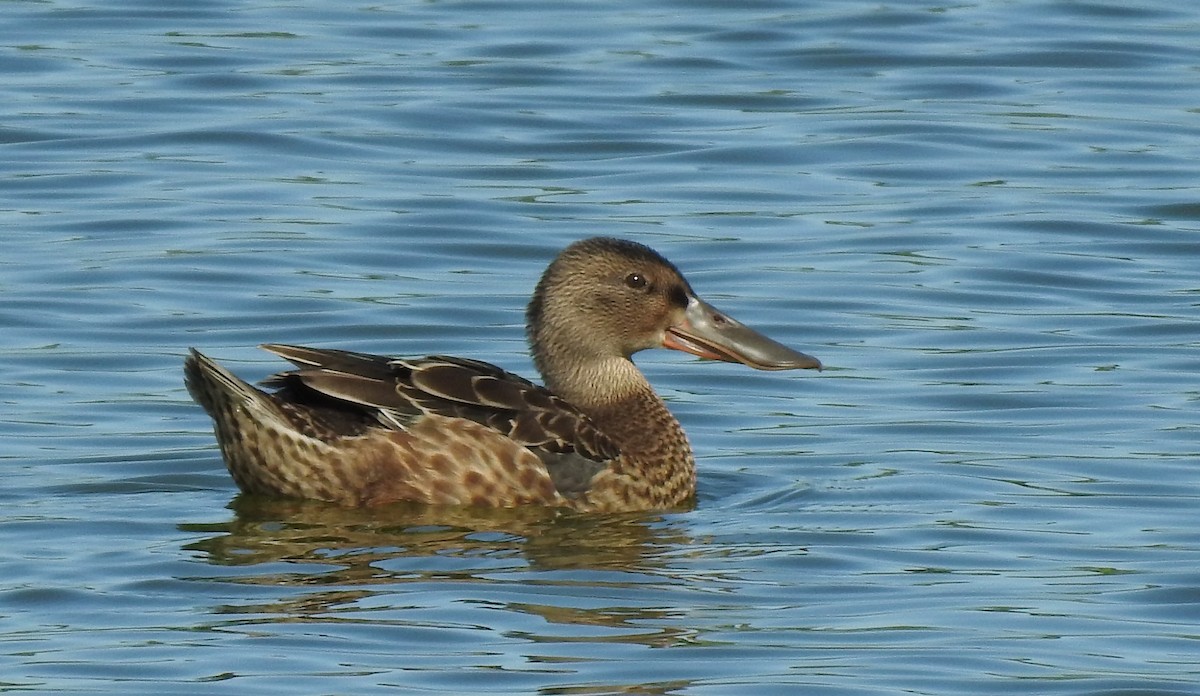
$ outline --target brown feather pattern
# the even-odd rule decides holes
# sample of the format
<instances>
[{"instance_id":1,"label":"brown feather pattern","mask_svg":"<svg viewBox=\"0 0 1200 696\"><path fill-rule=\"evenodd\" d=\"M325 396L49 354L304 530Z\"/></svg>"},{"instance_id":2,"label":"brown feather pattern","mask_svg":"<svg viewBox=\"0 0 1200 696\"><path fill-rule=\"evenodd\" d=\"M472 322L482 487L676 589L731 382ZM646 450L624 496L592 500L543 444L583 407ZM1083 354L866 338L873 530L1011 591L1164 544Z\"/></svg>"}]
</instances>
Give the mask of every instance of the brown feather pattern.
<instances>
[{"instance_id":1,"label":"brown feather pattern","mask_svg":"<svg viewBox=\"0 0 1200 696\"><path fill-rule=\"evenodd\" d=\"M548 382L546 388L485 362L449 356L398 359L348 351L273 344L262 346L296 366L261 383L273 392L255 388L194 349L185 360L185 382L191 395L213 418L218 444L236 484L247 493L315 499L356 506L408 501L431 504L503 506L542 505L609 511L664 509L686 505L695 495L695 470L692 452L682 428L629 359L633 352L658 345L690 350L668 342L666 331L690 326L686 315L698 302L676 268L646 246L599 237L571 245L556 258L540 280L528 308L528 333L534 360ZM736 357L736 347L716 350Z\"/></svg>"}]
</instances>

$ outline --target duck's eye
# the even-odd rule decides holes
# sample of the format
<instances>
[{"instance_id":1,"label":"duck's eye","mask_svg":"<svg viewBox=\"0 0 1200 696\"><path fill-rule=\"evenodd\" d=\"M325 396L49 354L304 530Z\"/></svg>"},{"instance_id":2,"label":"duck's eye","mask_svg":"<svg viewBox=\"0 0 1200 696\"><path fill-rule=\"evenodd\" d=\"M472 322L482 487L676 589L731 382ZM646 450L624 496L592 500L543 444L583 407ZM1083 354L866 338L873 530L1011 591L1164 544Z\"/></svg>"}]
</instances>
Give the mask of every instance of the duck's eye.
<instances>
[{"instance_id":1,"label":"duck's eye","mask_svg":"<svg viewBox=\"0 0 1200 696\"><path fill-rule=\"evenodd\" d=\"M627 275L624 281L627 287L634 289L642 289L646 287L647 283L646 279L641 273L633 272Z\"/></svg>"}]
</instances>

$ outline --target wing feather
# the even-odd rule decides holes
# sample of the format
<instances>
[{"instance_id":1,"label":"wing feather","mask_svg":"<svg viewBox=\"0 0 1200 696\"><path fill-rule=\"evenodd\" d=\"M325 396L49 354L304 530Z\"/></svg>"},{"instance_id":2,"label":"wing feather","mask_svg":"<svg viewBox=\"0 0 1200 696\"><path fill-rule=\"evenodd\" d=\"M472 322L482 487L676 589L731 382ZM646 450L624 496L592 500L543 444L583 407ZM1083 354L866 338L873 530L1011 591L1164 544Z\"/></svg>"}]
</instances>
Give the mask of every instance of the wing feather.
<instances>
[{"instance_id":1,"label":"wing feather","mask_svg":"<svg viewBox=\"0 0 1200 696\"><path fill-rule=\"evenodd\" d=\"M270 344L262 347L294 363L298 369L274 375L263 381L266 385L288 389L295 395L306 391L313 400L360 412L376 419L383 427L401 429L424 413L468 419L489 427L537 453L548 465L562 460L561 455L573 455L602 464L620 456L619 448L584 413L540 386L488 363L449 356L433 356L417 359L397 359L352 352Z\"/></svg>"}]
</instances>

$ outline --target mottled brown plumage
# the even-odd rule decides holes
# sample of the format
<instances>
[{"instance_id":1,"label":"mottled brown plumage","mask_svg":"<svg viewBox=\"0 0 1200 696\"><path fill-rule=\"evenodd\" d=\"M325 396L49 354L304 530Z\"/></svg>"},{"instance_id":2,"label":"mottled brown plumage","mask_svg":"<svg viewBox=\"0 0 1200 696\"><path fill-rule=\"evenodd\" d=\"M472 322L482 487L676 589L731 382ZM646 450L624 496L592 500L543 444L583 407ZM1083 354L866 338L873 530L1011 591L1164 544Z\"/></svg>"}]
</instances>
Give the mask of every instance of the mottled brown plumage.
<instances>
[{"instance_id":1,"label":"mottled brown plumage","mask_svg":"<svg viewBox=\"0 0 1200 696\"><path fill-rule=\"evenodd\" d=\"M572 244L553 261L538 284L526 314L533 360L546 381L546 388L484 362L445 356L399 359L343 351L270 344L263 347L296 365L263 381L273 392L256 389L193 349L185 362L185 381L192 396L213 418L219 446L236 484L247 493L323 500L350 506L376 505L399 501L455 505L498 506L542 505L605 511L668 509L685 504L695 493L695 469L691 448L681 427L629 358L634 352L653 347L668 347L713 359L742 362L758 369L820 368L820 362L760 335L698 299L677 269L648 247L622 240L594 238Z\"/></svg>"}]
</instances>

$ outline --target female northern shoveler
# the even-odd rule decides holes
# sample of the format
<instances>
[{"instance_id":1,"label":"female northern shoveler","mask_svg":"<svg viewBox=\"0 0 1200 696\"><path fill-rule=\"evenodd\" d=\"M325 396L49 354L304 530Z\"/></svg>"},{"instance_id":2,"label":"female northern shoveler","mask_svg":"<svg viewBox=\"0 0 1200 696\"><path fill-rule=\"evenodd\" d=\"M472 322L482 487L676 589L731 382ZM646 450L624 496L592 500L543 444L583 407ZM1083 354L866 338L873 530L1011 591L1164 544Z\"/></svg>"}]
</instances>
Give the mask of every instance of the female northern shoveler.
<instances>
[{"instance_id":1,"label":"female northern shoveler","mask_svg":"<svg viewBox=\"0 0 1200 696\"><path fill-rule=\"evenodd\" d=\"M545 388L484 362L445 356L399 359L342 351L279 345L261 346L297 365L264 381L272 394L253 387L193 349L185 362L185 381L192 396L214 419L218 443L235 482L246 493L318 499L353 506L409 501L432 504L498 506L543 505L602 511L666 509L684 505L695 493L694 457L682 428L630 359L632 354L651 347L664 347L765 370L820 368L820 361L757 333L699 299L676 267L650 248L628 241L595 237L570 245L545 270L527 310L527 331L534 362L546 381Z\"/></svg>"}]
</instances>

